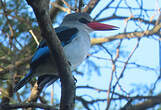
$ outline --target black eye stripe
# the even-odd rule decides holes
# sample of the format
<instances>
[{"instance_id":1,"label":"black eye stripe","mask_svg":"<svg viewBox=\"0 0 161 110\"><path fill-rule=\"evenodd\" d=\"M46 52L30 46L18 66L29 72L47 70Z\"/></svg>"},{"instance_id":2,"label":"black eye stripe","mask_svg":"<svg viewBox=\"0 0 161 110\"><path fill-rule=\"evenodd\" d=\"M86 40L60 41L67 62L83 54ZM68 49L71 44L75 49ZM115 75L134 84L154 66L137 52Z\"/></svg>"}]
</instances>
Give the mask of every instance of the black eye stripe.
<instances>
[{"instance_id":1,"label":"black eye stripe","mask_svg":"<svg viewBox=\"0 0 161 110\"><path fill-rule=\"evenodd\" d=\"M79 21L80 22L86 24L90 22L84 18L80 18Z\"/></svg>"}]
</instances>

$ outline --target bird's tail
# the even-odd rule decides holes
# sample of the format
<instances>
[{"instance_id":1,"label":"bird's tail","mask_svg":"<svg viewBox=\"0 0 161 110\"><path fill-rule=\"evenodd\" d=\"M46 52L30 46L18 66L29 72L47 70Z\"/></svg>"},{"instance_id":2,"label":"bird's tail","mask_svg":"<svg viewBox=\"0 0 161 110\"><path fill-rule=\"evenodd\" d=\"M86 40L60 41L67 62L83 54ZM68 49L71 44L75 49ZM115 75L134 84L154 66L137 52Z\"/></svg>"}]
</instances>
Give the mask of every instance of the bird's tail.
<instances>
[{"instance_id":1,"label":"bird's tail","mask_svg":"<svg viewBox=\"0 0 161 110\"><path fill-rule=\"evenodd\" d=\"M29 73L27 73L25 77L20 81L18 82L14 88L14 92L16 92L21 88L28 82L32 79L33 73L32 75L32 70L30 70Z\"/></svg>"},{"instance_id":2,"label":"bird's tail","mask_svg":"<svg viewBox=\"0 0 161 110\"><path fill-rule=\"evenodd\" d=\"M55 82L59 77L54 75L42 75L44 76L39 76L38 79L38 87L41 89L45 87L45 88L49 86Z\"/></svg>"}]
</instances>

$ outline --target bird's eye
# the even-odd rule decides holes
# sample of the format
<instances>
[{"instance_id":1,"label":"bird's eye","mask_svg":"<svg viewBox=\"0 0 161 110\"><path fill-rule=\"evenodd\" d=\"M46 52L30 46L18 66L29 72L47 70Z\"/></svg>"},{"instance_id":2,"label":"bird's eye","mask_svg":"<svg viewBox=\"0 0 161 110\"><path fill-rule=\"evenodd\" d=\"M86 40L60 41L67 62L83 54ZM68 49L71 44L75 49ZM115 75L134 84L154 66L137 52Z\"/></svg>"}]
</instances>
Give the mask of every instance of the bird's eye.
<instances>
[{"instance_id":1,"label":"bird's eye","mask_svg":"<svg viewBox=\"0 0 161 110\"><path fill-rule=\"evenodd\" d=\"M80 22L86 24L90 22L84 18L80 18L79 21Z\"/></svg>"}]
</instances>

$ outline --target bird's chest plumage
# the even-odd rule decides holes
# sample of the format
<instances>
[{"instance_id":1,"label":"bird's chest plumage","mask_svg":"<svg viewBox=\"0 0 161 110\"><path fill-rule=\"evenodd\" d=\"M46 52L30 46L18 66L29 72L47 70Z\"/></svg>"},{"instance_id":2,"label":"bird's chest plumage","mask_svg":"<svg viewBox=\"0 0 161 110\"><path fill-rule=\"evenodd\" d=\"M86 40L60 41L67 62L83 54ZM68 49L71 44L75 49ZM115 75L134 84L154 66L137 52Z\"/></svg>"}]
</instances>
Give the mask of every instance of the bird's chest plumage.
<instances>
[{"instance_id":1,"label":"bird's chest plumage","mask_svg":"<svg viewBox=\"0 0 161 110\"><path fill-rule=\"evenodd\" d=\"M88 51L90 47L90 39L88 34L85 30L84 32L78 32L76 37L70 42L72 43L70 43L64 47L64 51L67 59L71 64L71 68L72 70L76 68L81 62L82 64L82 62L86 57L88 53Z\"/></svg>"}]
</instances>

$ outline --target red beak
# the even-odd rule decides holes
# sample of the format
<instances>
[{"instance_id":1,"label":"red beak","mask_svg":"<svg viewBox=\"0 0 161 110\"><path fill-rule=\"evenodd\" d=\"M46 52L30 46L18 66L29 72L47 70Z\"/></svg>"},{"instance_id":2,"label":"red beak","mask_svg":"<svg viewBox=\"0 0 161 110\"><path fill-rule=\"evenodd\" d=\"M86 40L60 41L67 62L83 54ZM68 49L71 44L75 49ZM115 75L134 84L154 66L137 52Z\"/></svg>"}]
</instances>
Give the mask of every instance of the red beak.
<instances>
[{"instance_id":1,"label":"red beak","mask_svg":"<svg viewBox=\"0 0 161 110\"><path fill-rule=\"evenodd\" d=\"M104 31L109 30L115 30L120 29L118 27L111 25L101 23L95 22L91 22L87 24L88 26L94 30L100 30Z\"/></svg>"}]
</instances>

